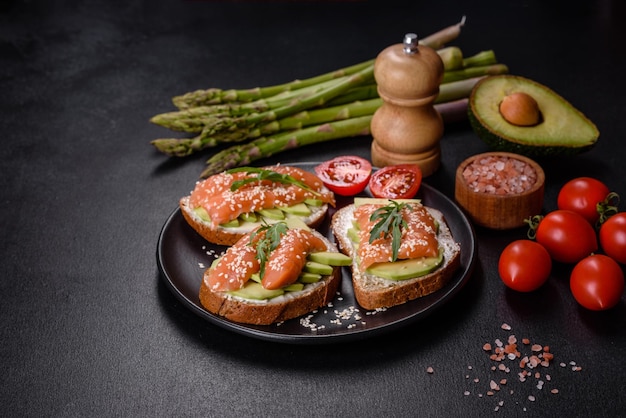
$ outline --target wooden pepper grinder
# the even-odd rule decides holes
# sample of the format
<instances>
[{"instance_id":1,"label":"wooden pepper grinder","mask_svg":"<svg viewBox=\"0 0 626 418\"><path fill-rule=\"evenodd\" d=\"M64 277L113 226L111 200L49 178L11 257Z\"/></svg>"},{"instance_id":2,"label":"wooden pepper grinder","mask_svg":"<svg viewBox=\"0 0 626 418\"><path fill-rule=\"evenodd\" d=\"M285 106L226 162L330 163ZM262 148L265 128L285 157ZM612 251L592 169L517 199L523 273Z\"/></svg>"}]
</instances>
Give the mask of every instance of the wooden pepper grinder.
<instances>
[{"instance_id":1,"label":"wooden pepper grinder","mask_svg":"<svg viewBox=\"0 0 626 418\"><path fill-rule=\"evenodd\" d=\"M433 103L438 94L444 71L443 63L436 51L429 47L419 44L416 34L410 33L405 35L403 44L396 44L388 47L379 54L375 61L374 74L378 87L378 91L383 103L373 116L371 123L371 132L373 139L371 150L372 163L380 168L389 165L410 163L419 165L424 176L428 176L437 170L440 164L440 140L443 134L443 122L441 116L434 107Z\"/></svg>"}]
</instances>

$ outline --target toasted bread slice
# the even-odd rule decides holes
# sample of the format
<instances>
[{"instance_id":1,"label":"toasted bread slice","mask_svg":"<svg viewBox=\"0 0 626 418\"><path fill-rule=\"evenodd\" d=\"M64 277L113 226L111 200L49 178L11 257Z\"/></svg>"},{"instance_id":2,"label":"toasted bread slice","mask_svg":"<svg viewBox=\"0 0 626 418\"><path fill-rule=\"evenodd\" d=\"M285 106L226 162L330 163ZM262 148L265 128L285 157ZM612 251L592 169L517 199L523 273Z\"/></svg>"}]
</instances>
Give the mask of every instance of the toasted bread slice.
<instances>
[{"instance_id":1,"label":"toasted bread slice","mask_svg":"<svg viewBox=\"0 0 626 418\"><path fill-rule=\"evenodd\" d=\"M200 235L209 242L219 245L232 245L247 233L257 228L261 224L258 222L245 222L236 227L214 226L202 219L189 205L189 195L180 199L179 204L183 217L192 228ZM318 207L311 207L312 213L305 217L299 217L302 222L311 228L316 228L322 222L328 211L328 203ZM271 219L265 219L269 223L276 222Z\"/></svg>"},{"instance_id":2,"label":"toasted bread slice","mask_svg":"<svg viewBox=\"0 0 626 418\"><path fill-rule=\"evenodd\" d=\"M210 289L207 283L206 277L208 273L207 269L199 290L199 296L202 306L210 312L235 322L258 325L269 325L304 315L328 304L335 298L341 279L341 267L334 267L331 275L325 276L318 282L307 284L302 290L289 292L277 297L267 300L257 300L247 299L224 292L215 292ZM316 231L310 231L323 239L327 246L327 251L334 252L339 252L336 246Z\"/></svg>"},{"instance_id":3,"label":"toasted bread slice","mask_svg":"<svg viewBox=\"0 0 626 418\"><path fill-rule=\"evenodd\" d=\"M353 258L352 271L352 281L355 297L359 305L366 309L371 310L396 306L432 293L440 289L448 282L460 265L460 246L454 239L442 213L434 208L426 208L439 224L439 228L437 238L444 255L443 264L433 272L419 277L402 280L390 280L361 272L358 267L358 262L354 246L348 235L348 230L352 225L355 205L348 205L337 211L333 216L331 223L331 228L340 249L343 253Z\"/></svg>"}]
</instances>

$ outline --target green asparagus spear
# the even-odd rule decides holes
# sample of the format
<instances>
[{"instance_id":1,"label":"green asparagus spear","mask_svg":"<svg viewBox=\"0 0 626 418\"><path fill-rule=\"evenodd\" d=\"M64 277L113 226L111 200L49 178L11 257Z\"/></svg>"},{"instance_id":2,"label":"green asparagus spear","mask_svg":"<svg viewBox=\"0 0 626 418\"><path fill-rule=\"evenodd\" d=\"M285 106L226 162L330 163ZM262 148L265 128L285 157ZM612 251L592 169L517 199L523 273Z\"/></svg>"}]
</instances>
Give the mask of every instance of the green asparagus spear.
<instances>
[{"instance_id":1,"label":"green asparagus spear","mask_svg":"<svg viewBox=\"0 0 626 418\"><path fill-rule=\"evenodd\" d=\"M486 51L481 51L474 55L469 57L464 57L462 61L462 68L473 67L477 67L489 65L497 64L497 61L494 50L484 50Z\"/></svg>"},{"instance_id":2,"label":"green asparagus spear","mask_svg":"<svg viewBox=\"0 0 626 418\"><path fill-rule=\"evenodd\" d=\"M247 165L256 160L267 157L286 150L319 142L362 135L369 135L369 126L373 114L348 119L343 121L337 121L308 127L289 132L284 132L271 136L263 136L252 140L244 144L234 145L215 154L206 161L207 166L200 176L204 178L230 168ZM451 123L459 121L461 117L467 114L467 97L435 104L436 110L440 113L445 123Z\"/></svg>"},{"instance_id":3,"label":"green asparagus spear","mask_svg":"<svg viewBox=\"0 0 626 418\"><path fill-rule=\"evenodd\" d=\"M187 132L200 132L211 118L235 118L254 113L268 112L268 111L288 106L294 102L321 92L337 84L339 79L325 82L315 85L292 91L287 91L279 93L273 96L244 103L235 102L205 106L201 106L191 107L177 111L162 113L154 116L149 120L153 123L173 130Z\"/></svg>"},{"instance_id":4,"label":"green asparagus spear","mask_svg":"<svg viewBox=\"0 0 626 418\"><path fill-rule=\"evenodd\" d=\"M349 104L311 110L305 110L276 121L269 122L255 129L245 130L238 130L222 133L219 141L214 137L200 135L193 138L173 139L161 139L153 140L152 144L160 151L168 155L181 157L189 155L205 148L214 146L219 143L234 142L239 142L277 133L283 131L291 131L314 125L319 125L329 122L362 116L372 115L382 102L379 98L363 101L356 101Z\"/></svg>"},{"instance_id":5,"label":"green asparagus spear","mask_svg":"<svg viewBox=\"0 0 626 418\"><path fill-rule=\"evenodd\" d=\"M200 176L204 178L227 169L249 164L253 161L270 156L276 153L289 149L336 139L355 136L368 135L372 115L358 117L314 126L291 132L282 133L274 136L257 138L248 143L234 146L213 155L207 162L207 166Z\"/></svg>"},{"instance_id":6,"label":"green asparagus spear","mask_svg":"<svg viewBox=\"0 0 626 418\"><path fill-rule=\"evenodd\" d=\"M181 109L203 105L208 105L232 102L248 102L273 96L282 92L300 89L336 79L359 72L365 68L373 65L374 59L303 80L294 80L290 82L278 85L248 89L235 89L225 90L214 88L203 90L199 90L174 97L172 100L175 106Z\"/></svg>"},{"instance_id":7,"label":"green asparagus spear","mask_svg":"<svg viewBox=\"0 0 626 418\"><path fill-rule=\"evenodd\" d=\"M426 37L420 39L419 42L420 44L425 45L437 50L443 48L447 44L457 38L460 34L462 26L464 26L466 19L464 15L459 23L458 23L442 29Z\"/></svg>"},{"instance_id":8,"label":"green asparagus spear","mask_svg":"<svg viewBox=\"0 0 626 418\"><path fill-rule=\"evenodd\" d=\"M297 129L304 127L373 113L382 103L382 99L376 98L363 101L355 101L348 104L303 111L276 121L272 121L253 129L226 131L217 136L209 136L202 134L192 138L170 139L156 139L151 142L158 150L168 155L181 157L189 155L195 152L227 142L238 142L276 133L282 131ZM474 78L447 83L440 86L440 92L434 103L442 103L468 97L473 87L482 77Z\"/></svg>"},{"instance_id":9,"label":"green asparagus spear","mask_svg":"<svg viewBox=\"0 0 626 418\"><path fill-rule=\"evenodd\" d=\"M235 118L225 117L208 117L200 137L208 138L207 143L214 143L220 140L220 135L224 134L229 135L239 130L242 138L246 136L246 130L257 128L259 125L264 124L289 116L306 109L319 106L323 106L327 101L357 86L371 83L373 80L373 67L369 66L358 72L336 81L331 85L321 91L295 98L289 104L266 112L254 113ZM193 152L192 148L189 153Z\"/></svg>"},{"instance_id":10,"label":"green asparagus spear","mask_svg":"<svg viewBox=\"0 0 626 418\"><path fill-rule=\"evenodd\" d=\"M444 72L442 83L446 83L459 80L476 77L491 75L505 74L508 73L508 67L504 64L493 64L489 65L463 68L463 69Z\"/></svg>"}]
</instances>

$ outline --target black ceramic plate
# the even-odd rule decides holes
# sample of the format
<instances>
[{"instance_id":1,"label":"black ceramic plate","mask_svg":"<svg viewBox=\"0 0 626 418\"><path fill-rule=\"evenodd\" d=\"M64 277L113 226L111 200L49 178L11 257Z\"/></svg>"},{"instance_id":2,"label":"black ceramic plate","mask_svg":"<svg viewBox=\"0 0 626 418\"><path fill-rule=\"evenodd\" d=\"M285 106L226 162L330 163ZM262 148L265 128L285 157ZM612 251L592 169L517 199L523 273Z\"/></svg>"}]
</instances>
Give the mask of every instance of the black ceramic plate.
<instances>
[{"instance_id":1,"label":"black ceramic plate","mask_svg":"<svg viewBox=\"0 0 626 418\"><path fill-rule=\"evenodd\" d=\"M175 296L186 306L199 316L218 326L252 337L286 343L300 343L304 344L325 343L362 339L393 330L421 319L449 301L469 279L473 269L476 252L475 238L473 228L460 208L444 195L423 183L416 197L422 199L423 204L440 210L444 215L455 238L461 247L461 266L446 286L432 294L383 311L367 311L359 307L354 297L349 269L343 268L343 278L338 295L330 306L320 309L313 314L268 326L258 326L235 323L206 311L199 302L198 293L204 270L227 247L209 244L186 223L179 209L175 210L166 221L159 236L157 251L157 261L162 277ZM329 227L330 218L335 211L331 210L324 223L318 230L335 242ZM351 203L354 199L337 196L337 209ZM316 163L295 164L312 171Z\"/></svg>"}]
</instances>

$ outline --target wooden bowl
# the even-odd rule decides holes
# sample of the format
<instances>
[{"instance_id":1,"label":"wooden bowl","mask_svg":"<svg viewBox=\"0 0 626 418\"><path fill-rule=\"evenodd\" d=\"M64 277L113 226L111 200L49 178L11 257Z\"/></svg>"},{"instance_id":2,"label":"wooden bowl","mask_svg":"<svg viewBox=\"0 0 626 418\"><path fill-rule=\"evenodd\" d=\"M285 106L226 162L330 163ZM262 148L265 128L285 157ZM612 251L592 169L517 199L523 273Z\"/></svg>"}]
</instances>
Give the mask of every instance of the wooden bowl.
<instances>
[{"instance_id":1,"label":"wooden bowl","mask_svg":"<svg viewBox=\"0 0 626 418\"><path fill-rule=\"evenodd\" d=\"M470 157L461 163L456 171L455 190L455 198L457 202L466 212L473 223L490 229L501 230L517 228L524 225L524 220L541 213L543 205L544 195L545 174L541 166L531 159L517 154L505 152L488 152ZM496 189L478 186L475 177L483 178L482 175L489 172L493 172L493 176L499 180L489 180L495 184ZM502 170L502 165L495 162L504 162L506 167L513 166L520 170L525 169L526 176L513 169L509 172ZM530 173L535 172L534 180Z\"/></svg>"}]
</instances>

